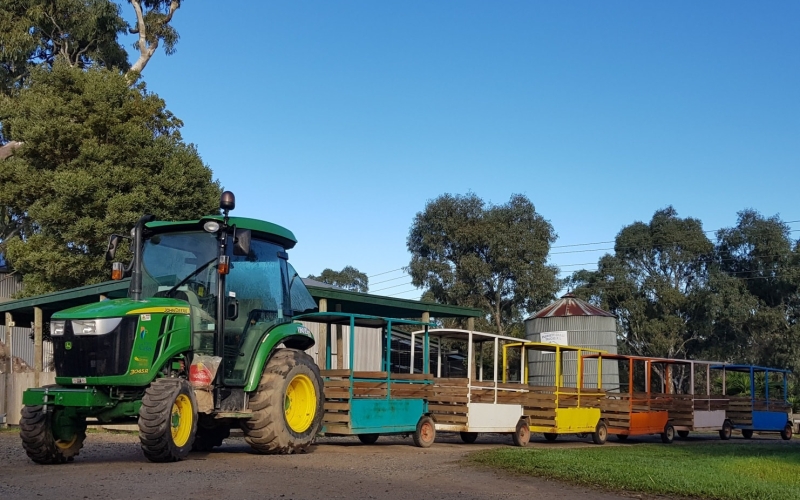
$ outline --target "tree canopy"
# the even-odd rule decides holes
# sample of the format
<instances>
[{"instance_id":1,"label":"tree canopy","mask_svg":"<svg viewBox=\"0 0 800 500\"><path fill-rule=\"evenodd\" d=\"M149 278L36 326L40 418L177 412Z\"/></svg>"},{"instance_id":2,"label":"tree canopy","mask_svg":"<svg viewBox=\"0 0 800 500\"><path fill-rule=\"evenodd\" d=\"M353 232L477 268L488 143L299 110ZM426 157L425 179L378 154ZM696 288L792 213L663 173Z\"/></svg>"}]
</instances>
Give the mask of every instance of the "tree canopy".
<instances>
[{"instance_id":1,"label":"tree canopy","mask_svg":"<svg viewBox=\"0 0 800 500\"><path fill-rule=\"evenodd\" d=\"M426 296L438 302L480 308L486 312L486 327L497 333L522 332L521 322L525 312L534 310L550 302L560 287L555 266L547 265L547 257L551 245L557 237L550 223L537 213L531 201L523 195L513 195L507 203L498 205L488 204L472 192L466 195L445 194L427 203L424 210L416 214L407 239L407 246L412 256L407 270L411 277L413 285L425 289Z\"/></svg>"},{"instance_id":2,"label":"tree canopy","mask_svg":"<svg viewBox=\"0 0 800 500\"><path fill-rule=\"evenodd\" d=\"M13 107L4 99L0 119L7 135L23 143L16 154L0 163L0 205L6 206L17 225L17 236L6 242L7 257L17 271L23 274L26 294L36 294L108 279L103 255L108 236L113 232L125 234L142 213L153 213L161 219L189 219L216 211L220 189L194 147L183 142L180 133L182 122L166 109L164 101L148 91L143 83L132 88L123 74L101 69L79 70L58 62L52 69L34 68L26 85L13 100Z\"/></svg>"},{"instance_id":3,"label":"tree canopy","mask_svg":"<svg viewBox=\"0 0 800 500\"><path fill-rule=\"evenodd\" d=\"M336 271L329 268L324 269L321 274L317 276L309 274L308 278L312 279L348 290L365 293L369 291L369 281L367 275L354 267L349 265L344 267L341 271Z\"/></svg>"},{"instance_id":4,"label":"tree canopy","mask_svg":"<svg viewBox=\"0 0 800 500\"><path fill-rule=\"evenodd\" d=\"M679 217L672 207L655 212L649 223L636 222L622 229L616 238L614 252L599 258L597 271L576 271L567 282L574 292L617 315L619 348L635 354L695 359L706 359L800 369L800 255L799 243L791 239L789 227L776 216L767 218L752 210L740 211L736 227L717 230L715 243L710 240L698 219ZM673 380L678 387L684 380Z\"/></svg>"},{"instance_id":5,"label":"tree canopy","mask_svg":"<svg viewBox=\"0 0 800 500\"><path fill-rule=\"evenodd\" d=\"M179 35L170 24L180 0L128 0L137 21L132 27L123 19L120 6L111 0L6 0L0 13L0 166L0 248L15 271L23 275L26 296L106 280L108 266L102 258L108 236L113 232L125 234L143 213L153 213L162 219L188 219L216 211L220 188L193 145L184 143L180 133L182 122L166 109L164 101L148 90L139 75L161 43L168 55L174 52ZM132 66L118 36L126 30L139 36L134 48L140 53Z\"/></svg>"}]
</instances>

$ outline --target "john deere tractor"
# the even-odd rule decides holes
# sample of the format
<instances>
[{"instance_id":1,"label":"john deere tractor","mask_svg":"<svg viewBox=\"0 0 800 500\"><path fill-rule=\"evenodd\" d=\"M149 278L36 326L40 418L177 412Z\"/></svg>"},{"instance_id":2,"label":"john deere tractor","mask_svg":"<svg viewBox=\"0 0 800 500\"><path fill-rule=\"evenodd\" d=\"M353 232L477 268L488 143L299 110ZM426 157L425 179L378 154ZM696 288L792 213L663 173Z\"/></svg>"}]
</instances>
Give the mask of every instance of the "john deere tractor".
<instances>
[{"instance_id":1,"label":"john deere tractor","mask_svg":"<svg viewBox=\"0 0 800 500\"><path fill-rule=\"evenodd\" d=\"M128 265L115 261L111 275L118 280L130 275L129 298L103 301L54 313L49 328L53 340L57 385L26 390L20 432L24 448L32 461L42 464L64 463L78 454L86 437L87 423L137 423L144 457L156 463L184 459L191 450L208 450L221 444L233 427L242 427L246 441L256 452L286 454L306 450L319 430L322 416L322 383L316 362L304 352L315 343L310 331L291 318L317 306L288 260L287 251L297 243L288 229L264 221L228 216L235 204L233 193L224 192L219 203L224 214L177 222L156 221L153 216L143 216L128 236L111 236L107 258L114 260L117 248L125 239L130 240L132 259ZM201 359L220 362L215 375L194 379L191 375Z\"/></svg>"}]
</instances>

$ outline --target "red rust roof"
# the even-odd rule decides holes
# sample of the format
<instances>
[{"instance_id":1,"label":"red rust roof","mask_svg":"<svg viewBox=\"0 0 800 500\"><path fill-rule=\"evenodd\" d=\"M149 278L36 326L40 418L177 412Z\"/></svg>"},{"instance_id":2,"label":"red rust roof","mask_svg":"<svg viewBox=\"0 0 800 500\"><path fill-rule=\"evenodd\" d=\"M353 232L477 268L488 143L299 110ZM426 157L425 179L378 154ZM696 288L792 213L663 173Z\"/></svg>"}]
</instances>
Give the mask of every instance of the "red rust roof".
<instances>
[{"instance_id":1,"label":"red rust roof","mask_svg":"<svg viewBox=\"0 0 800 500\"><path fill-rule=\"evenodd\" d=\"M571 293L567 293L558 300L531 316L529 319L538 318L575 316L591 316L616 317L611 313L606 311L592 305L585 301L578 298Z\"/></svg>"}]
</instances>

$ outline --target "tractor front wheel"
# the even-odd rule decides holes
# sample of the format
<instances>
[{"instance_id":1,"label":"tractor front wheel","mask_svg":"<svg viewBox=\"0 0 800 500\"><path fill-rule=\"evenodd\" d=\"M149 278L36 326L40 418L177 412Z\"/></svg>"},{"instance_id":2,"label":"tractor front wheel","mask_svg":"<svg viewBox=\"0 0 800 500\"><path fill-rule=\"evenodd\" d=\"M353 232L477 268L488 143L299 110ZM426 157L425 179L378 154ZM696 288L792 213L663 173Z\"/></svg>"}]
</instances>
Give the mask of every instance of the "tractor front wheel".
<instances>
[{"instance_id":1,"label":"tractor front wheel","mask_svg":"<svg viewBox=\"0 0 800 500\"><path fill-rule=\"evenodd\" d=\"M48 413L42 405L32 406L25 405L22 410L22 416L20 422L20 435L25 451L32 461L39 464L57 464L71 461L74 456L78 455L86 437L86 426L84 421L77 422L71 419L65 419L63 423L67 425L55 425L59 420L56 412Z\"/></svg>"},{"instance_id":2,"label":"tractor front wheel","mask_svg":"<svg viewBox=\"0 0 800 500\"><path fill-rule=\"evenodd\" d=\"M138 424L141 447L146 458L152 462L173 462L185 458L191 450L196 436L197 428L197 406L193 389L187 380L178 378L161 378L152 382L145 392L139 414Z\"/></svg>"},{"instance_id":3,"label":"tractor front wheel","mask_svg":"<svg viewBox=\"0 0 800 500\"><path fill-rule=\"evenodd\" d=\"M784 428L781 432L780 434L782 439L785 440L791 440L791 439L793 435L793 428L791 424L787 423Z\"/></svg>"},{"instance_id":4,"label":"tractor front wheel","mask_svg":"<svg viewBox=\"0 0 800 500\"><path fill-rule=\"evenodd\" d=\"M548 441L552 442L556 440L558 438L558 434L556 433L543 433L544 438Z\"/></svg>"},{"instance_id":5,"label":"tractor front wheel","mask_svg":"<svg viewBox=\"0 0 800 500\"><path fill-rule=\"evenodd\" d=\"M753 435L754 431L751 429L742 429L741 431L743 438L747 439L751 439Z\"/></svg>"},{"instance_id":6,"label":"tractor front wheel","mask_svg":"<svg viewBox=\"0 0 800 500\"><path fill-rule=\"evenodd\" d=\"M274 353L264 368L258 388L250 397L250 405L253 415L243 426L246 441L255 452L267 454L290 454L304 451L310 446L320 427L323 414L322 380L317 365L310 356L296 349L282 348Z\"/></svg>"}]
</instances>

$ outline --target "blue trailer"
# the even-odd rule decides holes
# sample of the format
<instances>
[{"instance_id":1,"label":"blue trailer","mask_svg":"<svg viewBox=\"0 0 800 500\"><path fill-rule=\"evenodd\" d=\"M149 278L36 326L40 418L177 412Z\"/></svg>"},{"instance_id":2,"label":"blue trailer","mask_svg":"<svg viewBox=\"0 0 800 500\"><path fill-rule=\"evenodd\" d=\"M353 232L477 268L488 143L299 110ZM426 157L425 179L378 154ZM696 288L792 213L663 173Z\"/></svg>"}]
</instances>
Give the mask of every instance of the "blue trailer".
<instances>
[{"instance_id":1,"label":"blue trailer","mask_svg":"<svg viewBox=\"0 0 800 500\"><path fill-rule=\"evenodd\" d=\"M747 374L749 378L749 394L730 396L727 412L727 418L733 426L733 430L739 430L744 438L748 439L752 437L754 432L778 432L785 441L791 439L793 432L793 428L790 418L791 406L788 401L788 376L791 372L787 370L751 365L722 364L711 368L721 371L723 394L729 393L727 376L730 372ZM775 378L780 378L780 389L777 391L769 386L775 383ZM759 377L763 377L763 389L759 381Z\"/></svg>"},{"instance_id":2,"label":"blue trailer","mask_svg":"<svg viewBox=\"0 0 800 500\"><path fill-rule=\"evenodd\" d=\"M373 444L381 435L396 434L407 434L412 436L416 446L429 447L435 439L435 424L428 409L428 398L434 379L430 371L430 347L428 329L434 324L410 320L335 312L320 312L302 315L293 319L301 321L325 324L325 353L324 370L320 371L324 382L323 434L327 436L355 435L365 444ZM423 329L423 373L392 373L391 354L393 327L404 325ZM383 352L380 371L354 371L354 361L356 357L358 339L355 333L356 327L364 327L377 330L375 335L382 335ZM349 364L332 369L332 327L348 328Z\"/></svg>"}]
</instances>

